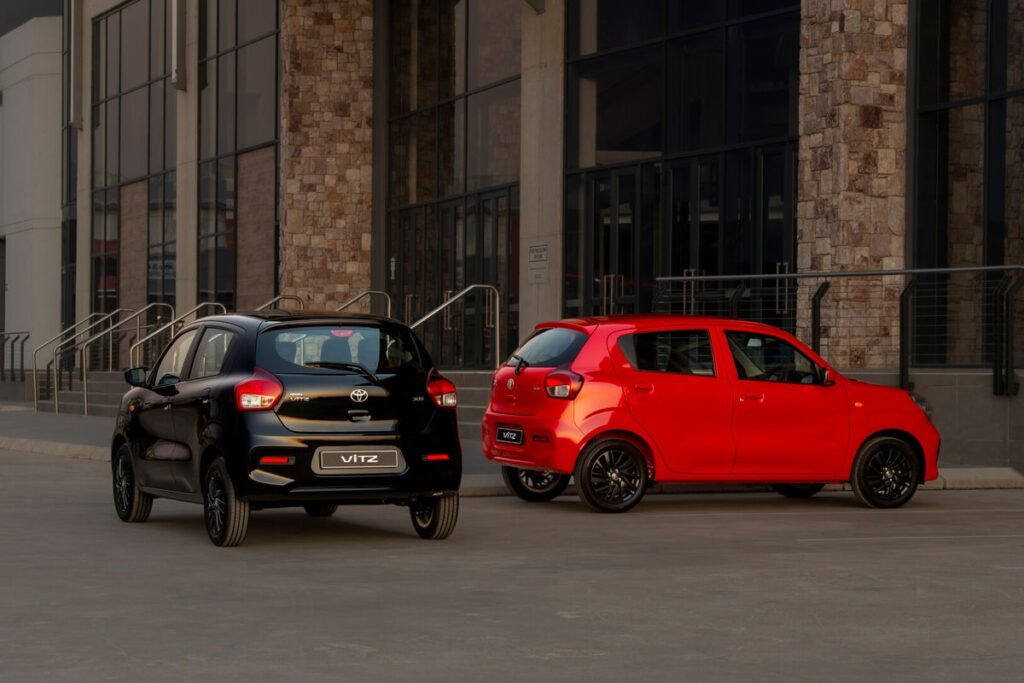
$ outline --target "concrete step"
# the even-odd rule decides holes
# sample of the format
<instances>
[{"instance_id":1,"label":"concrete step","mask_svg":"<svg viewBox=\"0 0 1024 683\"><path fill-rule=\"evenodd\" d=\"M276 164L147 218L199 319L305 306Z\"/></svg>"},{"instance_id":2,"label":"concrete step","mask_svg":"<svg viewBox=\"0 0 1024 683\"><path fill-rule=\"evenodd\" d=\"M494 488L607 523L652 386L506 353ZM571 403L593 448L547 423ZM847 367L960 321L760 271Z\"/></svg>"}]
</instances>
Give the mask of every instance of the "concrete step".
<instances>
[{"instance_id":1,"label":"concrete step","mask_svg":"<svg viewBox=\"0 0 1024 683\"><path fill-rule=\"evenodd\" d=\"M490 389L493 373L493 371L460 371L450 370L443 373L446 377L456 384L457 388L461 391L464 389Z\"/></svg>"},{"instance_id":2,"label":"concrete step","mask_svg":"<svg viewBox=\"0 0 1024 683\"><path fill-rule=\"evenodd\" d=\"M112 393L94 392L90 385L89 398L90 407L95 406L108 406L119 407L123 393ZM62 404L82 402L84 394L80 391L64 391L60 392L60 400Z\"/></svg>"}]
</instances>

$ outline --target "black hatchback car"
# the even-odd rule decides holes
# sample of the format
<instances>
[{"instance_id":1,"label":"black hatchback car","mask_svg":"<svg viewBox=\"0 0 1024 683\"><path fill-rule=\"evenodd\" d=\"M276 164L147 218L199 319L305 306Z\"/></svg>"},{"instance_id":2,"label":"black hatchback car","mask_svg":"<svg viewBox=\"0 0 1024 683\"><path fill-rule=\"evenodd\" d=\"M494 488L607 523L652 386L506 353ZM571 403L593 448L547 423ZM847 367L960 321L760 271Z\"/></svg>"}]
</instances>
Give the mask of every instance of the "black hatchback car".
<instances>
[{"instance_id":1,"label":"black hatchback car","mask_svg":"<svg viewBox=\"0 0 1024 683\"><path fill-rule=\"evenodd\" d=\"M276 312L206 317L182 329L165 349L152 372L138 367L124 373L131 388L122 399L112 445L113 494L117 514L126 522L145 522L157 497L203 504L208 535L216 546L238 546L246 536L251 509L302 506L311 517L329 516L342 504L395 504L409 506L414 529L422 538L441 539L451 534L457 522L462 462L456 415L456 386L439 373L423 345L408 327L386 317Z\"/></svg>"}]
</instances>

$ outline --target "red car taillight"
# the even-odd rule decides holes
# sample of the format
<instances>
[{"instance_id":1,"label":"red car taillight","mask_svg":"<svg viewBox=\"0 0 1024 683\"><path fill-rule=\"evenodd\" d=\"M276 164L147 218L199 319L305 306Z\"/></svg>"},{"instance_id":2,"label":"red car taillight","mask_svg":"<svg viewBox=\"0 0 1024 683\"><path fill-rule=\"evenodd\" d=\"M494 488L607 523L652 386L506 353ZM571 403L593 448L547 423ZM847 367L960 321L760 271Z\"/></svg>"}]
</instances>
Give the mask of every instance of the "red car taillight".
<instances>
[{"instance_id":1,"label":"red car taillight","mask_svg":"<svg viewBox=\"0 0 1024 683\"><path fill-rule=\"evenodd\" d=\"M575 398L579 393L583 385L583 377L570 371L557 371L547 375L544 379L544 384L546 392L549 397L570 400Z\"/></svg>"},{"instance_id":2,"label":"red car taillight","mask_svg":"<svg viewBox=\"0 0 1024 683\"><path fill-rule=\"evenodd\" d=\"M257 368L251 377L236 385L235 390L236 406L239 411L260 411L273 409L283 394L283 385L275 376L264 370Z\"/></svg>"},{"instance_id":3,"label":"red car taillight","mask_svg":"<svg viewBox=\"0 0 1024 683\"><path fill-rule=\"evenodd\" d=\"M449 380L440 376L434 376L428 383L427 390L430 395L437 406L444 408L455 408L458 402L456 386Z\"/></svg>"}]
</instances>

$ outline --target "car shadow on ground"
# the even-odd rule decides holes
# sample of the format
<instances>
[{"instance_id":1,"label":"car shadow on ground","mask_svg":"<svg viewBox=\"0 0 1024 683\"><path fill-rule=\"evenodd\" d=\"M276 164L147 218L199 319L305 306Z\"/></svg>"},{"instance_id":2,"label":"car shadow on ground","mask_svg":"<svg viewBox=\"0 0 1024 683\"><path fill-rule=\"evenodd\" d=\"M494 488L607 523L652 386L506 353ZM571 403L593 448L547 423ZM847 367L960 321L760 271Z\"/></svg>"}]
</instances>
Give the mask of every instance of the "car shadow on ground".
<instances>
[{"instance_id":1,"label":"car shadow on ground","mask_svg":"<svg viewBox=\"0 0 1024 683\"><path fill-rule=\"evenodd\" d=\"M816 510L861 510L867 512L872 510L858 502L852 493L835 491L821 493L809 499L789 499L773 493L738 493L716 494L701 493L659 494L646 496L640 503L625 514L629 515L662 513L672 511L695 513L761 513L812 512ZM523 501L514 501L530 508L542 509L548 507L564 514L598 514L574 496L566 495L546 504L534 504ZM916 498L905 507L910 508L931 505Z\"/></svg>"},{"instance_id":2,"label":"car shadow on ground","mask_svg":"<svg viewBox=\"0 0 1024 683\"><path fill-rule=\"evenodd\" d=\"M388 510L389 515L399 514L398 519L406 523L408 531L354 521L345 517L345 510L342 506L334 516L327 518L310 518L303 510L281 509L254 511L243 546L272 545L278 546L295 545L335 544L346 541L375 541L401 539L420 541L408 520L408 514L403 507L401 511ZM195 537L207 542L203 516L196 508L198 513L179 512L159 513L155 509L153 515L144 526L181 536ZM398 520L390 519L392 525Z\"/></svg>"}]
</instances>

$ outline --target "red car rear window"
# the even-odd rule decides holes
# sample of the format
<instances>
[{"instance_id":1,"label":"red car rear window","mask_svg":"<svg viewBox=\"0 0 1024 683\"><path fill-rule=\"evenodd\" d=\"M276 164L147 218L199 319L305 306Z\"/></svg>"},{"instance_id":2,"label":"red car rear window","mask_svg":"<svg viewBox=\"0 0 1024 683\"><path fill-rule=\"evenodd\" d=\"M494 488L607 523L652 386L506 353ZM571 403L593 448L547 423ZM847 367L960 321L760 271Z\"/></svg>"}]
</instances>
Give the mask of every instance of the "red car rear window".
<instances>
[{"instance_id":1,"label":"red car rear window","mask_svg":"<svg viewBox=\"0 0 1024 683\"><path fill-rule=\"evenodd\" d=\"M586 334L577 331L564 328L545 328L537 331L516 351L506 364L515 366L521 359L530 367L560 367L572 363L576 358L588 338Z\"/></svg>"}]
</instances>

